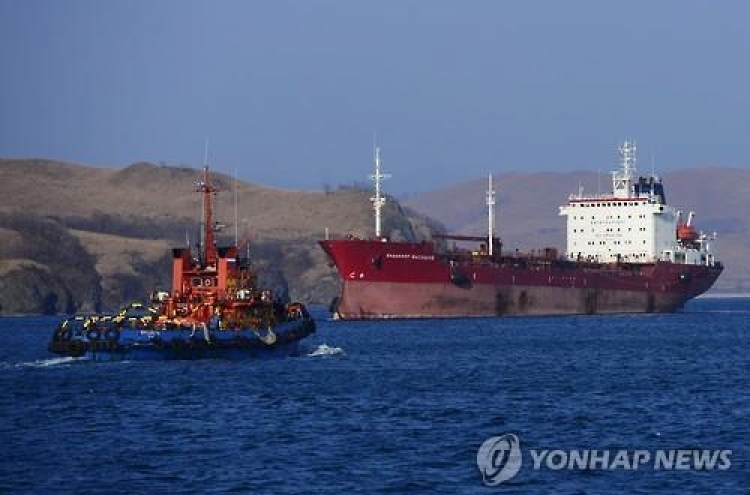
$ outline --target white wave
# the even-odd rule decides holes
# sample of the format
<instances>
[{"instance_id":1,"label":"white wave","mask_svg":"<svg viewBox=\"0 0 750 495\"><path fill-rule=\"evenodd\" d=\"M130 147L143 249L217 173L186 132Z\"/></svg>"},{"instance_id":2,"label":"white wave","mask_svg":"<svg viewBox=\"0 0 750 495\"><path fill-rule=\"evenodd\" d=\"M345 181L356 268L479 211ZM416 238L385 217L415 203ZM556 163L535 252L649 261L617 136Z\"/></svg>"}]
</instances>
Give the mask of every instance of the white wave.
<instances>
[{"instance_id":1,"label":"white wave","mask_svg":"<svg viewBox=\"0 0 750 495\"><path fill-rule=\"evenodd\" d=\"M320 344L307 355L312 357L323 356L344 356L346 355L345 351L341 348L328 346L327 344Z\"/></svg>"},{"instance_id":2,"label":"white wave","mask_svg":"<svg viewBox=\"0 0 750 495\"><path fill-rule=\"evenodd\" d=\"M16 364L17 367L28 367L41 368L45 367L65 365L73 363L82 360L82 358L66 357L56 357L58 358L53 358L37 360L29 362L25 362Z\"/></svg>"}]
</instances>

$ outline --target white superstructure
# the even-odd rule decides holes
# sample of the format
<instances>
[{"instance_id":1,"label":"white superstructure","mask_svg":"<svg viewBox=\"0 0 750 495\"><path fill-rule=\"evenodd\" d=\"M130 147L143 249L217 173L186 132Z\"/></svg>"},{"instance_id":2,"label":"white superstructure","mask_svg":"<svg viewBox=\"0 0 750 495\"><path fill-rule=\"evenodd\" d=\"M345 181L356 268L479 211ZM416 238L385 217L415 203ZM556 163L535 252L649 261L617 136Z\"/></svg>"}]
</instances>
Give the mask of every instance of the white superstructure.
<instances>
[{"instance_id":1,"label":"white superstructure","mask_svg":"<svg viewBox=\"0 0 750 495\"><path fill-rule=\"evenodd\" d=\"M697 233L691 225L693 212L686 223L681 222L681 212L666 203L664 188L661 179L654 175L640 176L636 174L635 142L625 141L619 149L622 170L612 172L612 193L607 195L585 196L582 191L569 197L568 204L560 207L560 215L567 216L567 258L576 261L644 263L652 263L658 260L680 263L713 265L715 260L711 250L711 242L715 237Z\"/></svg>"}]
</instances>

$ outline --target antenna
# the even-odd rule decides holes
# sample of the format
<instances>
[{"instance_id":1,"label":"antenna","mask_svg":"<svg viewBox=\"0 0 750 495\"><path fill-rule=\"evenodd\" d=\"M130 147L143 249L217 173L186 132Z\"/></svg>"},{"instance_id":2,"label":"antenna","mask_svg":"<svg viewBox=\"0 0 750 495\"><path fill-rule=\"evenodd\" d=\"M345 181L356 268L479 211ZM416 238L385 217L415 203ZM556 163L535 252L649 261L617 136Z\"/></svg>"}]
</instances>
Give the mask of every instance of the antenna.
<instances>
[{"instance_id":1,"label":"antenna","mask_svg":"<svg viewBox=\"0 0 750 495\"><path fill-rule=\"evenodd\" d=\"M235 167L234 174L234 244L236 248L238 245L238 183L237 176L238 174L237 167Z\"/></svg>"},{"instance_id":2,"label":"antenna","mask_svg":"<svg viewBox=\"0 0 750 495\"><path fill-rule=\"evenodd\" d=\"M202 197L200 234L199 241L202 255L205 251L204 241L206 234L205 223L206 217L205 219L206 208L205 201L205 197L206 196ZM210 142L208 137L206 136L204 146L204 181L201 181L198 185L198 192L205 184L205 178L207 171L209 167L209 146Z\"/></svg>"},{"instance_id":3,"label":"antenna","mask_svg":"<svg viewBox=\"0 0 750 495\"><path fill-rule=\"evenodd\" d=\"M209 149L209 139L207 136L205 139L204 160L204 167L208 167L209 163L209 157L208 159Z\"/></svg>"},{"instance_id":4,"label":"antenna","mask_svg":"<svg viewBox=\"0 0 750 495\"><path fill-rule=\"evenodd\" d=\"M655 168L655 160L654 153L655 152L651 151L651 175L654 177L656 177Z\"/></svg>"},{"instance_id":5,"label":"antenna","mask_svg":"<svg viewBox=\"0 0 750 495\"><path fill-rule=\"evenodd\" d=\"M493 254L494 223L495 190L493 190L492 183L492 174L489 174L488 179L488 186L486 203L488 208L488 253L491 257Z\"/></svg>"},{"instance_id":6,"label":"antenna","mask_svg":"<svg viewBox=\"0 0 750 495\"><path fill-rule=\"evenodd\" d=\"M381 195L381 184L382 180L390 178L390 174L382 174L381 171L380 148L375 146L374 154L375 172L368 177L375 182L375 196L369 199L373 202L373 206L375 214L375 235L377 238L381 237L381 210L386 201L385 197Z\"/></svg>"}]
</instances>

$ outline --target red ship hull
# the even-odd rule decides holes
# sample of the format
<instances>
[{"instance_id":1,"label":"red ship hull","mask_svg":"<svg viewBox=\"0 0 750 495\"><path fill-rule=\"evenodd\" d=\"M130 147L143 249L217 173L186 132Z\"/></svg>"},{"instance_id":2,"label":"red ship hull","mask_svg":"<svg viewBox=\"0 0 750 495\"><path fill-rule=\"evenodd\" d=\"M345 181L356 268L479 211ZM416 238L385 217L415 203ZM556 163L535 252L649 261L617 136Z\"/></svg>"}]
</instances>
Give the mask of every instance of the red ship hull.
<instances>
[{"instance_id":1,"label":"red ship hull","mask_svg":"<svg viewBox=\"0 0 750 495\"><path fill-rule=\"evenodd\" d=\"M336 316L345 319L360 319L493 316L600 314L670 312L680 309L686 301L708 290L722 271L722 267L661 262L646 264L598 264L557 260L551 256L492 256L463 253L437 253L431 243L385 242L378 240L343 239L320 241L321 245L338 269L342 282L342 289L335 311Z\"/></svg>"}]
</instances>

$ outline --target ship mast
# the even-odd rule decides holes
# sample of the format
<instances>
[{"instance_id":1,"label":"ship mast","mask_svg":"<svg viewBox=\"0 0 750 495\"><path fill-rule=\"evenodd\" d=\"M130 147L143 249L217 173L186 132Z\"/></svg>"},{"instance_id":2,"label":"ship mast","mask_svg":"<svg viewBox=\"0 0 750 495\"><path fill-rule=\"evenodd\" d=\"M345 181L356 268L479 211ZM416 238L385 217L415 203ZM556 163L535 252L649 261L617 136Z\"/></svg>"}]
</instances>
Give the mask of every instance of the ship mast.
<instances>
[{"instance_id":1,"label":"ship mast","mask_svg":"<svg viewBox=\"0 0 750 495\"><path fill-rule=\"evenodd\" d=\"M214 234L214 228L212 216L211 195L220 190L211 184L208 164L206 163L204 170L203 180L197 184L196 192L202 193L203 207L203 221L201 226L202 234L202 256L206 266L214 265L216 261L216 252Z\"/></svg>"},{"instance_id":2,"label":"ship mast","mask_svg":"<svg viewBox=\"0 0 750 495\"><path fill-rule=\"evenodd\" d=\"M375 196L369 199L373 202L373 206L375 214L375 235L378 239L381 237L381 210L386 201L385 197L381 195L381 184L382 180L390 178L390 174L385 174L381 173L380 147L375 147L374 159L375 169L375 173L370 175L369 178L375 182Z\"/></svg>"},{"instance_id":3,"label":"ship mast","mask_svg":"<svg viewBox=\"0 0 750 495\"><path fill-rule=\"evenodd\" d=\"M636 146L635 142L626 140L618 149L621 159L622 170L618 171L612 172L613 186L613 193L615 197L622 198L627 198L632 196L632 183L634 175L636 171Z\"/></svg>"},{"instance_id":4,"label":"ship mast","mask_svg":"<svg viewBox=\"0 0 750 495\"><path fill-rule=\"evenodd\" d=\"M488 179L488 186L486 203L488 208L488 253L491 257L493 254L494 223L495 190L493 190L492 183L492 174L489 174Z\"/></svg>"}]
</instances>

